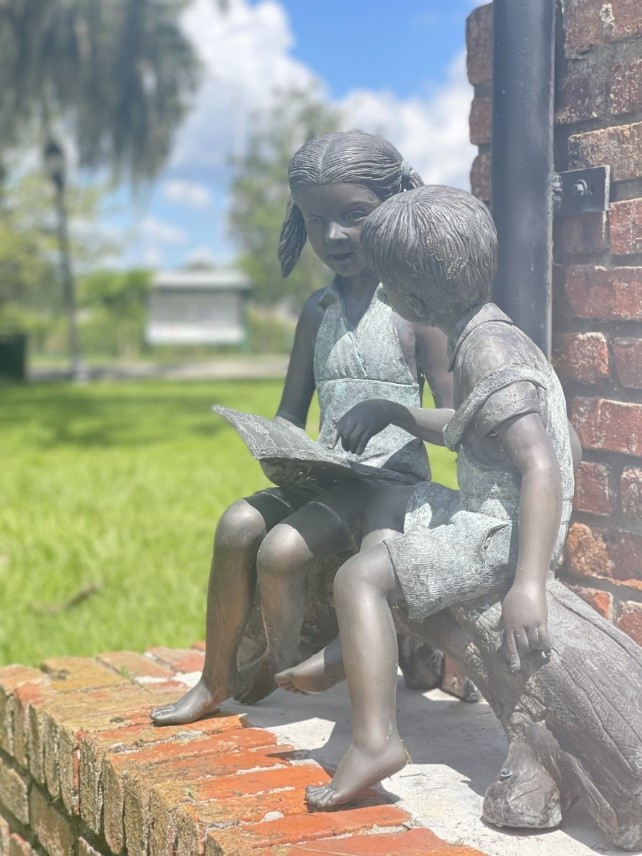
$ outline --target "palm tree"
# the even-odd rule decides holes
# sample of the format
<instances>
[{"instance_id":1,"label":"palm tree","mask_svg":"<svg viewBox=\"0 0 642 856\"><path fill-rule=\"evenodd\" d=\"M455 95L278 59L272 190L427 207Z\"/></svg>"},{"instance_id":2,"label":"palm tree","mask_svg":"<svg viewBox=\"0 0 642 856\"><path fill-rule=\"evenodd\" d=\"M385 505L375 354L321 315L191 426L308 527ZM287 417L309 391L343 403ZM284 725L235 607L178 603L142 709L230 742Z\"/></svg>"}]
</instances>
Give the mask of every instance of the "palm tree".
<instances>
[{"instance_id":1,"label":"palm tree","mask_svg":"<svg viewBox=\"0 0 642 856\"><path fill-rule=\"evenodd\" d=\"M47 169L53 183L64 295L69 319L69 344L73 375L82 372L75 323L74 282L68 246L65 195L65 144L73 147L79 168L109 172L115 181L137 186L156 176L170 154L173 138L187 112L198 81L199 64L192 46L180 28L179 19L190 0L0 0L0 155L35 133L40 141Z\"/></svg>"}]
</instances>

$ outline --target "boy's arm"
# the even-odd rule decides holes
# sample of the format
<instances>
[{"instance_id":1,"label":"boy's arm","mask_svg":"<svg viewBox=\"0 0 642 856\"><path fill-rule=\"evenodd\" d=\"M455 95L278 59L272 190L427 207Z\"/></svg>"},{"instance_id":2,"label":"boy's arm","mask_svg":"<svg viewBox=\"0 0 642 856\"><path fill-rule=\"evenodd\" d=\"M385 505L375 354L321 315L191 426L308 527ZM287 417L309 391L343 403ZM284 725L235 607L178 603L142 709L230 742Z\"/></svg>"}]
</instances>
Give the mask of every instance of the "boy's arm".
<instances>
[{"instance_id":1,"label":"boy's arm","mask_svg":"<svg viewBox=\"0 0 642 856\"><path fill-rule=\"evenodd\" d=\"M315 390L314 367L314 350L317 334L322 316L322 311L318 304L324 290L316 292L308 298L297 323L293 345L281 399L276 415L277 419L283 419L305 429L310 404Z\"/></svg>"},{"instance_id":2,"label":"boy's arm","mask_svg":"<svg viewBox=\"0 0 642 856\"><path fill-rule=\"evenodd\" d=\"M421 408L408 407L385 399L374 399L356 404L337 423L337 441L341 440L344 450L358 454L362 454L371 438L393 423L422 440L438 445L444 445L442 430L454 414L454 410L447 408L425 410Z\"/></svg>"},{"instance_id":3,"label":"boy's arm","mask_svg":"<svg viewBox=\"0 0 642 856\"><path fill-rule=\"evenodd\" d=\"M519 653L533 649L550 653L551 646L548 634L545 583L560 524L562 505L562 480L559 465L548 436L538 414L530 413L507 420L497 428L497 433L507 454L522 476L518 521L519 549L517 566L514 583L502 603L502 616L504 628L504 643L511 671L518 671L521 666Z\"/></svg>"}]
</instances>

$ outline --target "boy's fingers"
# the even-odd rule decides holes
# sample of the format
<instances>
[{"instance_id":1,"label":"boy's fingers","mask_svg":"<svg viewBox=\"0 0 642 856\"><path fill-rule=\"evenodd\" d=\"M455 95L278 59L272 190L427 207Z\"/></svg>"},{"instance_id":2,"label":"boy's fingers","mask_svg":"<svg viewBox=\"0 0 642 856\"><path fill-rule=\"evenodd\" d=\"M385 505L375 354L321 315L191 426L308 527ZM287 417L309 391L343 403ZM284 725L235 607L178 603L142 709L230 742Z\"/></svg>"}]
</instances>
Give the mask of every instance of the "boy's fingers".
<instances>
[{"instance_id":1,"label":"boy's fingers","mask_svg":"<svg viewBox=\"0 0 642 856\"><path fill-rule=\"evenodd\" d=\"M552 646L547 626L545 624L541 624L538 629L540 642L541 642L541 649L546 656L550 656L552 652Z\"/></svg>"},{"instance_id":2,"label":"boy's fingers","mask_svg":"<svg viewBox=\"0 0 642 856\"><path fill-rule=\"evenodd\" d=\"M521 664L514 632L512 629L506 629L504 635L504 641L509 668L511 672L515 672L519 671Z\"/></svg>"}]
</instances>

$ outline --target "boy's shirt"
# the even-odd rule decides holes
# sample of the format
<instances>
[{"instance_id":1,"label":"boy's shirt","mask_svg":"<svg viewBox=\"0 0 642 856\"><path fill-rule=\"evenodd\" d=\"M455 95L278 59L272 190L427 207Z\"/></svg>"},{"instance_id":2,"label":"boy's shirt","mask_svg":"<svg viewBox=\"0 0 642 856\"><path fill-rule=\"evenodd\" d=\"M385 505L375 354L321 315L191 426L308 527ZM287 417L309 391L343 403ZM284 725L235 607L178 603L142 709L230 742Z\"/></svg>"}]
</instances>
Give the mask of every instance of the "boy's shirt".
<instances>
[{"instance_id":1,"label":"boy's shirt","mask_svg":"<svg viewBox=\"0 0 642 856\"><path fill-rule=\"evenodd\" d=\"M518 509L521 478L509 460L497 436L497 428L506 420L531 413L538 413L549 436L560 465L565 505L563 517L569 515L574 486L572 460L564 395L554 371L541 351L495 304L488 303L466 313L454 326L448 339L448 353L454 381L455 416L444 432L445 444L459 452L458 469L462 504L471 510L514 518Z\"/></svg>"}]
</instances>

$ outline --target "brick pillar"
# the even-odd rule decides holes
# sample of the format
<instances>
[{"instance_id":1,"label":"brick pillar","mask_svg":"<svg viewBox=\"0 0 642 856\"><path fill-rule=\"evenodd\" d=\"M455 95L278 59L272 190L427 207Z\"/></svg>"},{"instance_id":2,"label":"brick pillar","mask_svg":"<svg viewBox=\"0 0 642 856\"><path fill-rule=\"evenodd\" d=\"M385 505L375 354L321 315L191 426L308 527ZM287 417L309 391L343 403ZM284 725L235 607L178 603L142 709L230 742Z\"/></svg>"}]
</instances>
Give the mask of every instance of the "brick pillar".
<instances>
[{"instance_id":1,"label":"brick pillar","mask_svg":"<svg viewBox=\"0 0 642 856\"><path fill-rule=\"evenodd\" d=\"M563 0L558 8L558 39L556 67L555 164L556 171L611 164L611 211L556 220L553 306L554 362L564 384L570 415L582 442L584 457L578 472L574 514L560 577L605 616L642 644L642 15L638 0ZM471 170L471 192L488 202L490 198L491 77L492 65L492 3L476 9L467 20L468 76L475 91L470 114L470 139L480 148Z\"/></svg>"}]
</instances>

